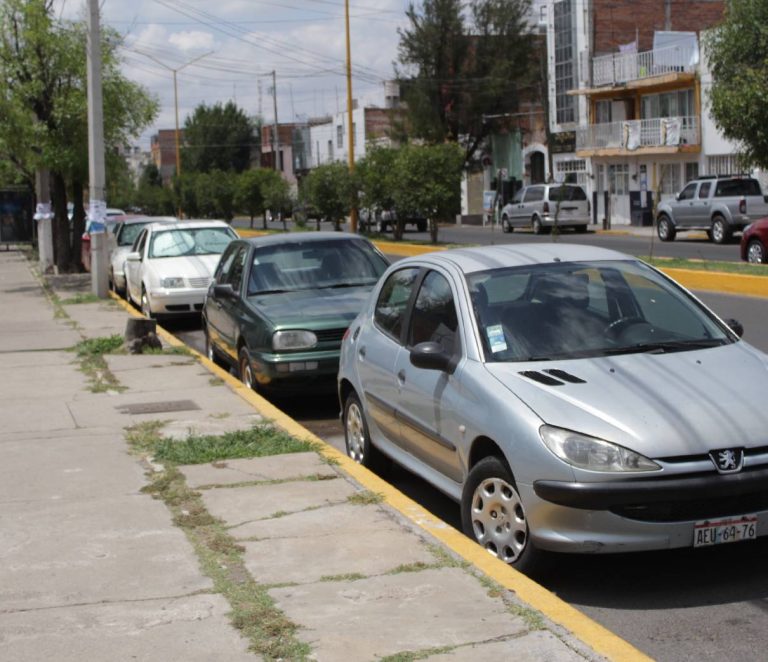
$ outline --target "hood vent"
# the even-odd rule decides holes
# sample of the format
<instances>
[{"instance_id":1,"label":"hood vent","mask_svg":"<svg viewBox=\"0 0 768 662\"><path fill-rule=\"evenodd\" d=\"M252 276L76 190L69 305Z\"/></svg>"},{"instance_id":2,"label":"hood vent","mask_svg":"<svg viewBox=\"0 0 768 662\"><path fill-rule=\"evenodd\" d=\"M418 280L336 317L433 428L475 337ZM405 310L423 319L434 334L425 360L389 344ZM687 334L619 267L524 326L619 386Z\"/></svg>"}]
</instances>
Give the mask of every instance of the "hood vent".
<instances>
[{"instance_id":1,"label":"hood vent","mask_svg":"<svg viewBox=\"0 0 768 662\"><path fill-rule=\"evenodd\" d=\"M570 383L577 384L581 384L586 383L586 381L569 373L563 370L557 369L547 369L545 372L557 378Z\"/></svg>"},{"instance_id":2,"label":"hood vent","mask_svg":"<svg viewBox=\"0 0 768 662\"><path fill-rule=\"evenodd\" d=\"M584 380L569 373L563 370L557 369L548 369L543 372L535 371L531 370L527 371L521 371L519 374L527 378L548 386L562 386L565 382L573 384L581 384L586 383Z\"/></svg>"},{"instance_id":3,"label":"hood vent","mask_svg":"<svg viewBox=\"0 0 768 662\"><path fill-rule=\"evenodd\" d=\"M537 371L521 371L519 374L527 378L545 385L552 386L560 386L564 385L564 382Z\"/></svg>"}]
</instances>

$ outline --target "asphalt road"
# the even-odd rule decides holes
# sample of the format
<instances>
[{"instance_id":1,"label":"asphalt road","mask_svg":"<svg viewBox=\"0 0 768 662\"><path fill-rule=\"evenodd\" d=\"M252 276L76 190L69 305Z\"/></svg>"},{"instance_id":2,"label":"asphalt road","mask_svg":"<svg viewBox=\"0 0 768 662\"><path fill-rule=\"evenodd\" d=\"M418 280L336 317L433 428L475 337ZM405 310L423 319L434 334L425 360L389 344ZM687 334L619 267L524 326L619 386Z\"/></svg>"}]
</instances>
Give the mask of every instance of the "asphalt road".
<instances>
[{"instance_id":1,"label":"asphalt road","mask_svg":"<svg viewBox=\"0 0 768 662\"><path fill-rule=\"evenodd\" d=\"M584 556L560 555L545 575L536 578L539 582L655 659L673 662L728 659L732 661L762 659L768 649L768 630L765 626L768 609L768 565L764 561L768 551L768 539L704 550L691 549L626 555ZM768 300L719 294L697 293L703 301L722 317L736 317L745 327L744 339L768 354ZM335 396L296 398L275 401L275 405L338 448L343 448L343 436ZM392 484L454 527L459 528L459 513L456 504L419 479L395 467L385 476ZM167 323L168 328L186 343L198 350L203 351L204 339L198 321Z\"/></svg>"}]
</instances>

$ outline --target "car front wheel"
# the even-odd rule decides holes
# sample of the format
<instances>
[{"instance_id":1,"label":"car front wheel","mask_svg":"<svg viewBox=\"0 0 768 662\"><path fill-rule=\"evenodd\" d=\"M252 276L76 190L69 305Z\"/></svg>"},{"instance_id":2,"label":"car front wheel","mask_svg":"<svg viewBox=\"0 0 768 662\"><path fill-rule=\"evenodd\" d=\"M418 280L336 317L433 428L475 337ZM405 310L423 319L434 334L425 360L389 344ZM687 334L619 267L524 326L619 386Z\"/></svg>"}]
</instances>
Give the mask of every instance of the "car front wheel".
<instances>
[{"instance_id":1,"label":"car front wheel","mask_svg":"<svg viewBox=\"0 0 768 662\"><path fill-rule=\"evenodd\" d=\"M768 262L768 255L765 246L757 239L753 239L749 244L747 250L747 262L755 264L763 264Z\"/></svg>"},{"instance_id":2,"label":"car front wheel","mask_svg":"<svg viewBox=\"0 0 768 662\"><path fill-rule=\"evenodd\" d=\"M492 555L524 572L532 571L541 558L541 552L536 549L530 539L526 514L512 474L503 460L495 456L489 456L479 461L471 470L465 483L461 504L462 526L465 534L472 538Z\"/></svg>"},{"instance_id":3,"label":"car front wheel","mask_svg":"<svg viewBox=\"0 0 768 662\"><path fill-rule=\"evenodd\" d=\"M502 217L502 221L501 223L503 232L508 233L512 232L513 228L510 223L509 219L507 215L503 215Z\"/></svg>"},{"instance_id":4,"label":"car front wheel","mask_svg":"<svg viewBox=\"0 0 768 662\"><path fill-rule=\"evenodd\" d=\"M255 378L250 355L247 347L243 346L239 351L238 355L239 363L239 373L242 383L248 388L252 390L255 388Z\"/></svg>"},{"instance_id":5,"label":"car front wheel","mask_svg":"<svg viewBox=\"0 0 768 662\"><path fill-rule=\"evenodd\" d=\"M539 235L543 233L543 227L541 221L537 216L532 219L532 230L534 235Z\"/></svg>"},{"instance_id":6,"label":"car front wheel","mask_svg":"<svg viewBox=\"0 0 768 662\"><path fill-rule=\"evenodd\" d=\"M663 215L659 217L657 225L657 233L660 240L664 242L673 241L677 232L668 216Z\"/></svg>"}]
</instances>

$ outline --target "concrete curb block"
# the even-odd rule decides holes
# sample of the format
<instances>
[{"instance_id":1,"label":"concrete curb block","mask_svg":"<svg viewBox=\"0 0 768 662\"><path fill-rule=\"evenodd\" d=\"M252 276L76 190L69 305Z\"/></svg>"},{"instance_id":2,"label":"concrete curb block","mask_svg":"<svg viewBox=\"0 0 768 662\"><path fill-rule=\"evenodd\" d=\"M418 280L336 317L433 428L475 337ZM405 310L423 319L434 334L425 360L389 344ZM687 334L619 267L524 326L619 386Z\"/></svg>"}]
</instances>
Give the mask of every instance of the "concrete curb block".
<instances>
[{"instance_id":1,"label":"concrete curb block","mask_svg":"<svg viewBox=\"0 0 768 662\"><path fill-rule=\"evenodd\" d=\"M323 456L333 461L347 474L368 490L382 494L386 503L500 585L516 594L519 599L569 631L596 652L611 660L626 662L644 662L652 659L636 648L512 567L492 556L461 533L444 523L418 504L373 473L328 444L197 351L190 348L159 325L157 333L167 344L176 347L185 347L203 366L220 379L264 417L291 435L317 444ZM131 305L113 293L109 295L133 316L142 317Z\"/></svg>"}]
</instances>

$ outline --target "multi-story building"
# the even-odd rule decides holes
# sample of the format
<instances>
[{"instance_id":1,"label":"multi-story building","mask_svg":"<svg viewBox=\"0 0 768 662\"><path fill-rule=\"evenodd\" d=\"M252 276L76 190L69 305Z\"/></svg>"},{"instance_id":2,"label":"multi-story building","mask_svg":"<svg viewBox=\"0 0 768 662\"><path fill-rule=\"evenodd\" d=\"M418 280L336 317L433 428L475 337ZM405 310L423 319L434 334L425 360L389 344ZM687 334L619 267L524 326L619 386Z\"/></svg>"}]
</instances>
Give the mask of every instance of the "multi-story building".
<instances>
[{"instance_id":1,"label":"multi-story building","mask_svg":"<svg viewBox=\"0 0 768 662\"><path fill-rule=\"evenodd\" d=\"M169 185L176 171L176 131L171 129L162 129L156 134L151 137L151 153L152 159L160 173L164 186ZM180 129L179 134L180 144L183 144L184 131Z\"/></svg>"},{"instance_id":2,"label":"multi-story building","mask_svg":"<svg viewBox=\"0 0 768 662\"><path fill-rule=\"evenodd\" d=\"M699 175L734 171L737 147L720 137L707 111L706 95L702 93L709 77L702 53L701 33L722 21L725 2L718 0L644 0L641 12L635 0L549 0L547 29L550 109L554 179L581 183L588 189L593 201L593 221L617 224L651 224L654 198L673 196L687 180Z\"/></svg>"}]
</instances>

